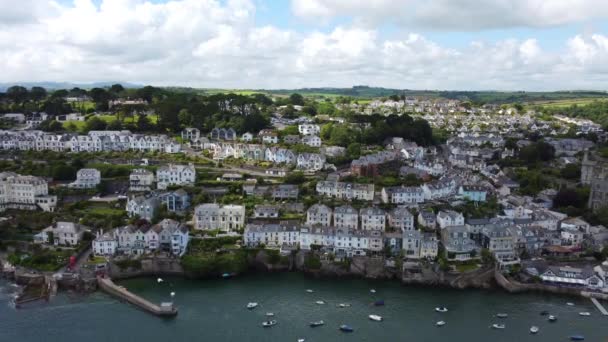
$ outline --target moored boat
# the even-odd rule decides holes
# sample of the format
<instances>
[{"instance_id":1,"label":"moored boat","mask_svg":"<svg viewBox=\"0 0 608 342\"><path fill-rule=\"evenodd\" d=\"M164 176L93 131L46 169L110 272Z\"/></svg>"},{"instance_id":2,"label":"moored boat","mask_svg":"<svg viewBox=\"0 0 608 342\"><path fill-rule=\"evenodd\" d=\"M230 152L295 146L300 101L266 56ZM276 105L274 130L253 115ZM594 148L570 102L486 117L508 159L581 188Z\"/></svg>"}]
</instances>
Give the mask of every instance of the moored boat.
<instances>
[{"instance_id":1,"label":"moored boat","mask_svg":"<svg viewBox=\"0 0 608 342\"><path fill-rule=\"evenodd\" d=\"M341 303L337 305L337 307L342 308L346 308L351 306L351 304L347 303Z\"/></svg>"},{"instance_id":2,"label":"moored boat","mask_svg":"<svg viewBox=\"0 0 608 342\"><path fill-rule=\"evenodd\" d=\"M315 303L319 305L323 305L326 303L324 301L320 300L319 300L315 302Z\"/></svg>"},{"instance_id":3,"label":"moored boat","mask_svg":"<svg viewBox=\"0 0 608 342\"><path fill-rule=\"evenodd\" d=\"M311 289L307 289L306 292L309 293L314 293L314 290Z\"/></svg>"},{"instance_id":4,"label":"moored boat","mask_svg":"<svg viewBox=\"0 0 608 342\"><path fill-rule=\"evenodd\" d=\"M570 302L565 303L569 306L574 306L575 304L571 302Z\"/></svg>"},{"instance_id":5,"label":"moored boat","mask_svg":"<svg viewBox=\"0 0 608 342\"><path fill-rule=\"evenodd\" d=\"M538 333L540 329L538 329L540 328L536 326L532 326L530 329L530 331L533 335L534 334Z\"/></svg>"},{"instance_id":6,"label":"moored boat","mask_svg":"<svg viewBox=\"0 0 608 342\"><path fill-rule=\"evenodd\" d=\"M503 324L498 324L496 323L491 326L494 329L504 329L507 327Z\"/></svg>"},{"instance_id":7,"label":"moored boat","mask_svg":"<svg viewBox=\"0 0 608 342\"><path fill-rule=\"evenodd\" d=\"M354 330L351 326L344 324L340 326L339 329L340 330L344 332L353 332Z\"/></svg>"},{"instance_id":8,"label":"moored boat","mask_svg":"<svg viewBox=\"0 0 608 342\"><path fill-rule=\"evenodd\" d=\"M267 312L266 315L268 317L274 317L275 315L275 314L271 312Z\"/></svg>"},{"instance_id":9,"label":"moored boat","mask_svg":"<svg viewBox=\"0 0 608 342\"><path fill-rule=\"evenodd\" d=\"M580 312L579 315L582 316L591 316L591 313L589 312Z\"/></svg>"},{"instance_id":10,"label":"moored boat","mask_svg":"<svg viewBox=\"0 0 608 342\"><path fill-rule=\"evenodd\" d=\"M381 321L384 319L381 316L372 314L368 316L370 320L377 321Z\"/></svg>"},{"instance_id":11,"label":"moored boat","mask_svg":"<svg viewBox=\"0 0 608 342\"><path fill-rule=\"evenodd\" d=\"M370 289L370 293L376 293L376 290L374 289Z\"/></svg>"},{"instance_id":12,"label":"moored boat","mask_svg":"<svg viewBox=\"0 0 608 342\"><path fill-rule=\"evenodd\" d=\"M553 315L550 315L548 318L549 322L553 322L557 321L557 317Z\"/></svg>"},{"instance_id":13,"label":"moored boat","mask_svg":"<svg viewBox=\"0 0 608 342\"><path fill-rule=\"evenodd\" d=\"M570 340L575 341L583 341L585 339L583 335L572 335L571 337L570 335Z\"/></svg>"},{"instance_id":14,"label":"moored boat","mask_svg":"<svg viewBox=\"0 0 608 342\"><path fill-rule=\"evenodd\" d=\"M324 321L323 320L319 320L319 321L310 322L310 327L316 327L324 325Z\"/></svg>"},{"instance_id":15,"label":"moored boat","mask_svg":"<svg viewBox=\"0 0 608 342\"><path fill-rule=\"evenodd\" d=\"M262 323L263 327L271 327L277 324L277 321L275 320L268 320L270 321L266 321Z\"/></svg>"},{"instance_id":16,"label":"moored boat","mask_svg":"<svg viewBox=\"0 0 608 342\"><path fill-rule=\"evenodd\" d=\"M445 307L436 307L435 310L436 312L440 312L443 313L448 312L448 309Z\"/></svg>"},{"instance_id":17,"label":"moored boat","mask_svg":"<svg viewBox=\"0 0 608 342\"><path fill-rule=\"evenodd\" d=\"M447 323L444 321L438 321L437 323L436 321L436 326L439 326L440 327L445 325Z\"/></svg>"},{"instance_id":18,"label":"moored boat","mask_svg":"<svg viewBox=\"0 0 608 342\"><path fill-rule=\"evenodd\" d=\"M246 309L250 309L250 310L255 308L259 305L258 304L257 302L251 302L249 303L248 303L246 307L248 308Z\"/></svg>"},{"instance_id":19,"label":"moored boat","mask_svg":"<svg viewBox=\"0 0 608 342\"><path fill-rule=\"evenodd\" d=\"M496 314L496 317L499 318L507 318L508 316L508 314L504 313L500 313Z\"/></svg>"}]
</instances>

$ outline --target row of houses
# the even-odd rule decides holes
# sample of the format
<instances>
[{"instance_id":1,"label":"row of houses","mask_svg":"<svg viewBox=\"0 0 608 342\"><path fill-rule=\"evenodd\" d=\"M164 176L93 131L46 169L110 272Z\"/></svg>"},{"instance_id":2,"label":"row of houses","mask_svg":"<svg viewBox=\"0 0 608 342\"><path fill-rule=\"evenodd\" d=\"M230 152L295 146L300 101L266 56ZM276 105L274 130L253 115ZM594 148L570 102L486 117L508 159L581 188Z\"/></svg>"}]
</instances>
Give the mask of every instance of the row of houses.
<instances>
[{"instance_id":1,"label":"row of houses","mask_svg":"<svg viewBox=\"0 0 608 342\"><path fill-rule=\"evenodd\" d=\"M248 224L245 229L244 238L244 245L251 247L255 247L263 245L269 248L279 248L283 250L290 250L298 248L308 250L320 248L324 252L333 253L338 258L349 258L355 256L377 255L389 249L394 255L403 251L405 257L413 259L427 258L432 259L438 256L438 241L434 234L425 234L419 231L391 232L384 232L376 230L361 230L330 226L306 226L279 224Z\"/></svg>"},{"instance_id":2,"label":"row of houses","mask_svg":"<svg viewBox=\"0 0 608 342\"><path fill-rule=\"evenodd\" d=\"M111 232L104 233L103 231L99 231L92 243L93 254L100 256L112 256L116 254L133 255L141 255L157 251L166 251L176 256L182 256L186 252L189 240L189 232L187 226L174 220L166 219L154 225L144 224L138 226L130 225L120 227Z\"/></svg>"},{"instance_id":3,"label":"row of houses","mask_svg":"<svg viewBox=\"0 0 608 342\"><path fill-rule=\"evenodd\" d=\"M158 189L165 189L169 186L193 186L196 180L196 169L193 164L184 165L174 164L160 166L156 171L156 178L153 172L145 169L133 169L129 177L129 190L135 192L144 192L151 191L154 187L155 182Z\"/></svg>"},{"instance_id":4,"label":"row of houses","mask_svg":"<svg viewBox=\"0 0 608 342\"><path fill-rule=\"evenodd\" d=\"M114 151L124 151L131 150L145 152L177 153L181 151L181 145L166 135L156 135L134 134L129 131L91 131L86 135L79 135L71 133L64 133L60 134L37 131L20 131L2 130L0 133L0 149L5 150L20 150L25 151L34 150L39 151L72 152L91 152Z\"/></svg>"},{"instance_id":5,"label":"row of houses","mask_svg":"<svg viewBox=\"0 0 608 342\"><path fill-rule=\"evenodd\" d=\"M215 143L208 146L215 160L222 160L228 158L262 161L266 161L278 164L294 165L299 169L310 171L318 171L323 169L327 160L324 155L316 153L295 153L288 149L276 147L267 147L263 145L253 144L229 143Z\"/></svg>"},{"instance_id":6,"label":"row of houses","mask_svg":"<svg viewBox=\"0 0 608 342\"><path fill-rule=\"evenodd\" d=\"M358 230L372 230L385 231L386 227L391 227L403 231L414 230L414 216L404 207L397 207L387 213L383 209L376 207L368 207L357 210L351 206L347 205L340 206L333 209L323 204L314 204L307 210L306 221L307 226L332 226L338 228L344 228Z\"/></svg>"}]
</instances>

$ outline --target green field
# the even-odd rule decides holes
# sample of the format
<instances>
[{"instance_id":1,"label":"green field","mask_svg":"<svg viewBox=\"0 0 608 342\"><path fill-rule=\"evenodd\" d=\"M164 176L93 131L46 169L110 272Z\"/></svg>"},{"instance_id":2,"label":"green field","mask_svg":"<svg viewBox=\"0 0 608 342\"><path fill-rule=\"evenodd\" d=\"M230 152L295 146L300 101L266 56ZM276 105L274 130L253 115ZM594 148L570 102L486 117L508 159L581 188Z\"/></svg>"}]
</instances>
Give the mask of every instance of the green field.
<instances>
[{"instance_id":1,"label":"green field","mask_svg":"<svg viewBox=\"0 0 608 342\"><path fill-rule=\"evenodd\" d=\"M67 121L63 123L63 128L68 129L71 125L72 127L71 131L75 131L82 132L86 129L86 121ZM109 124L117 120L116 115L99 115L95 116ZM136 123L139 117L135 116L131 116L123 119L122 122L126 124L127 123ZM151 124L157 124L157 115L149 115L148 118Z\"/></svg>"},{"instance_id":2,"label":"green field","mask_svg":"<svg viewBox=\"0 0 608 342\"><path fill-rule=\"evenodd\" d=\"M534 102L530 105L539 105L548 108L560 108L569 107L573 105L586 105L592 103L596 101L604 101L608 100L608 98L582 98L578 99L569 99L549 101L544 101Z\"/></svg>"}]
</instances>

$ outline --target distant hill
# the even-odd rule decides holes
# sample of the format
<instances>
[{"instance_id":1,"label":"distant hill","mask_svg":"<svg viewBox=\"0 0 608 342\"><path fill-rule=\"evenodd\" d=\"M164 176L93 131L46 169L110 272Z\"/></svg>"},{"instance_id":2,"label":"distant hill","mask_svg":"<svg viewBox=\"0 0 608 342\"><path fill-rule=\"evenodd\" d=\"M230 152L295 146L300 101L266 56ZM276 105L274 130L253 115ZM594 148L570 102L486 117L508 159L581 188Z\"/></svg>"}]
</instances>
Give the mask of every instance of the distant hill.
<instances>
[{"instance_id":1,"label":"distant hill","mask_svg":"<svg viewBox=\"0 0 608 342\"><path fill-rule=\"evenodd\" d=\"M114 82L105 82L83 83L57 82L16 82L0 83L0 92L4 92L10 87L16 85L23 86L27 88L36 87L42 87L48 90L69 89L67 90L77 87L83 89L89 89L99 87L109 87L114 84L120 84L127 88L141 88L144 86L142 85L126 82L121 82L118 81Z\"/></svg>"}]
</instances>

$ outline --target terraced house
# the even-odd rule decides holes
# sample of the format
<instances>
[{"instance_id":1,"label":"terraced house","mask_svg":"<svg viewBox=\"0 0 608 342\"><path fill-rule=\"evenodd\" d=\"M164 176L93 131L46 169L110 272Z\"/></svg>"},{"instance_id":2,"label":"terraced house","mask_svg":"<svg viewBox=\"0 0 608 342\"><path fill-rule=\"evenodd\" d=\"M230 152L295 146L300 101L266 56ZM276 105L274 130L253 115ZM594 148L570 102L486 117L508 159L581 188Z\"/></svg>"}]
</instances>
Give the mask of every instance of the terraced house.
<instances>
[{"instance_id":1,"label":"terraced house","mask_svg":"<svg viewBox=\"0 0 608 342\"><path fill-rule=\"evenodd\" d=\"M203 230L212 230L217 229L228 232L243 228L245 224L245 207L240 205L225 205L221 206L214 203L207 203L196 206L194 213L194 224L196 229Z\"/></svg>"}]
</instances>

